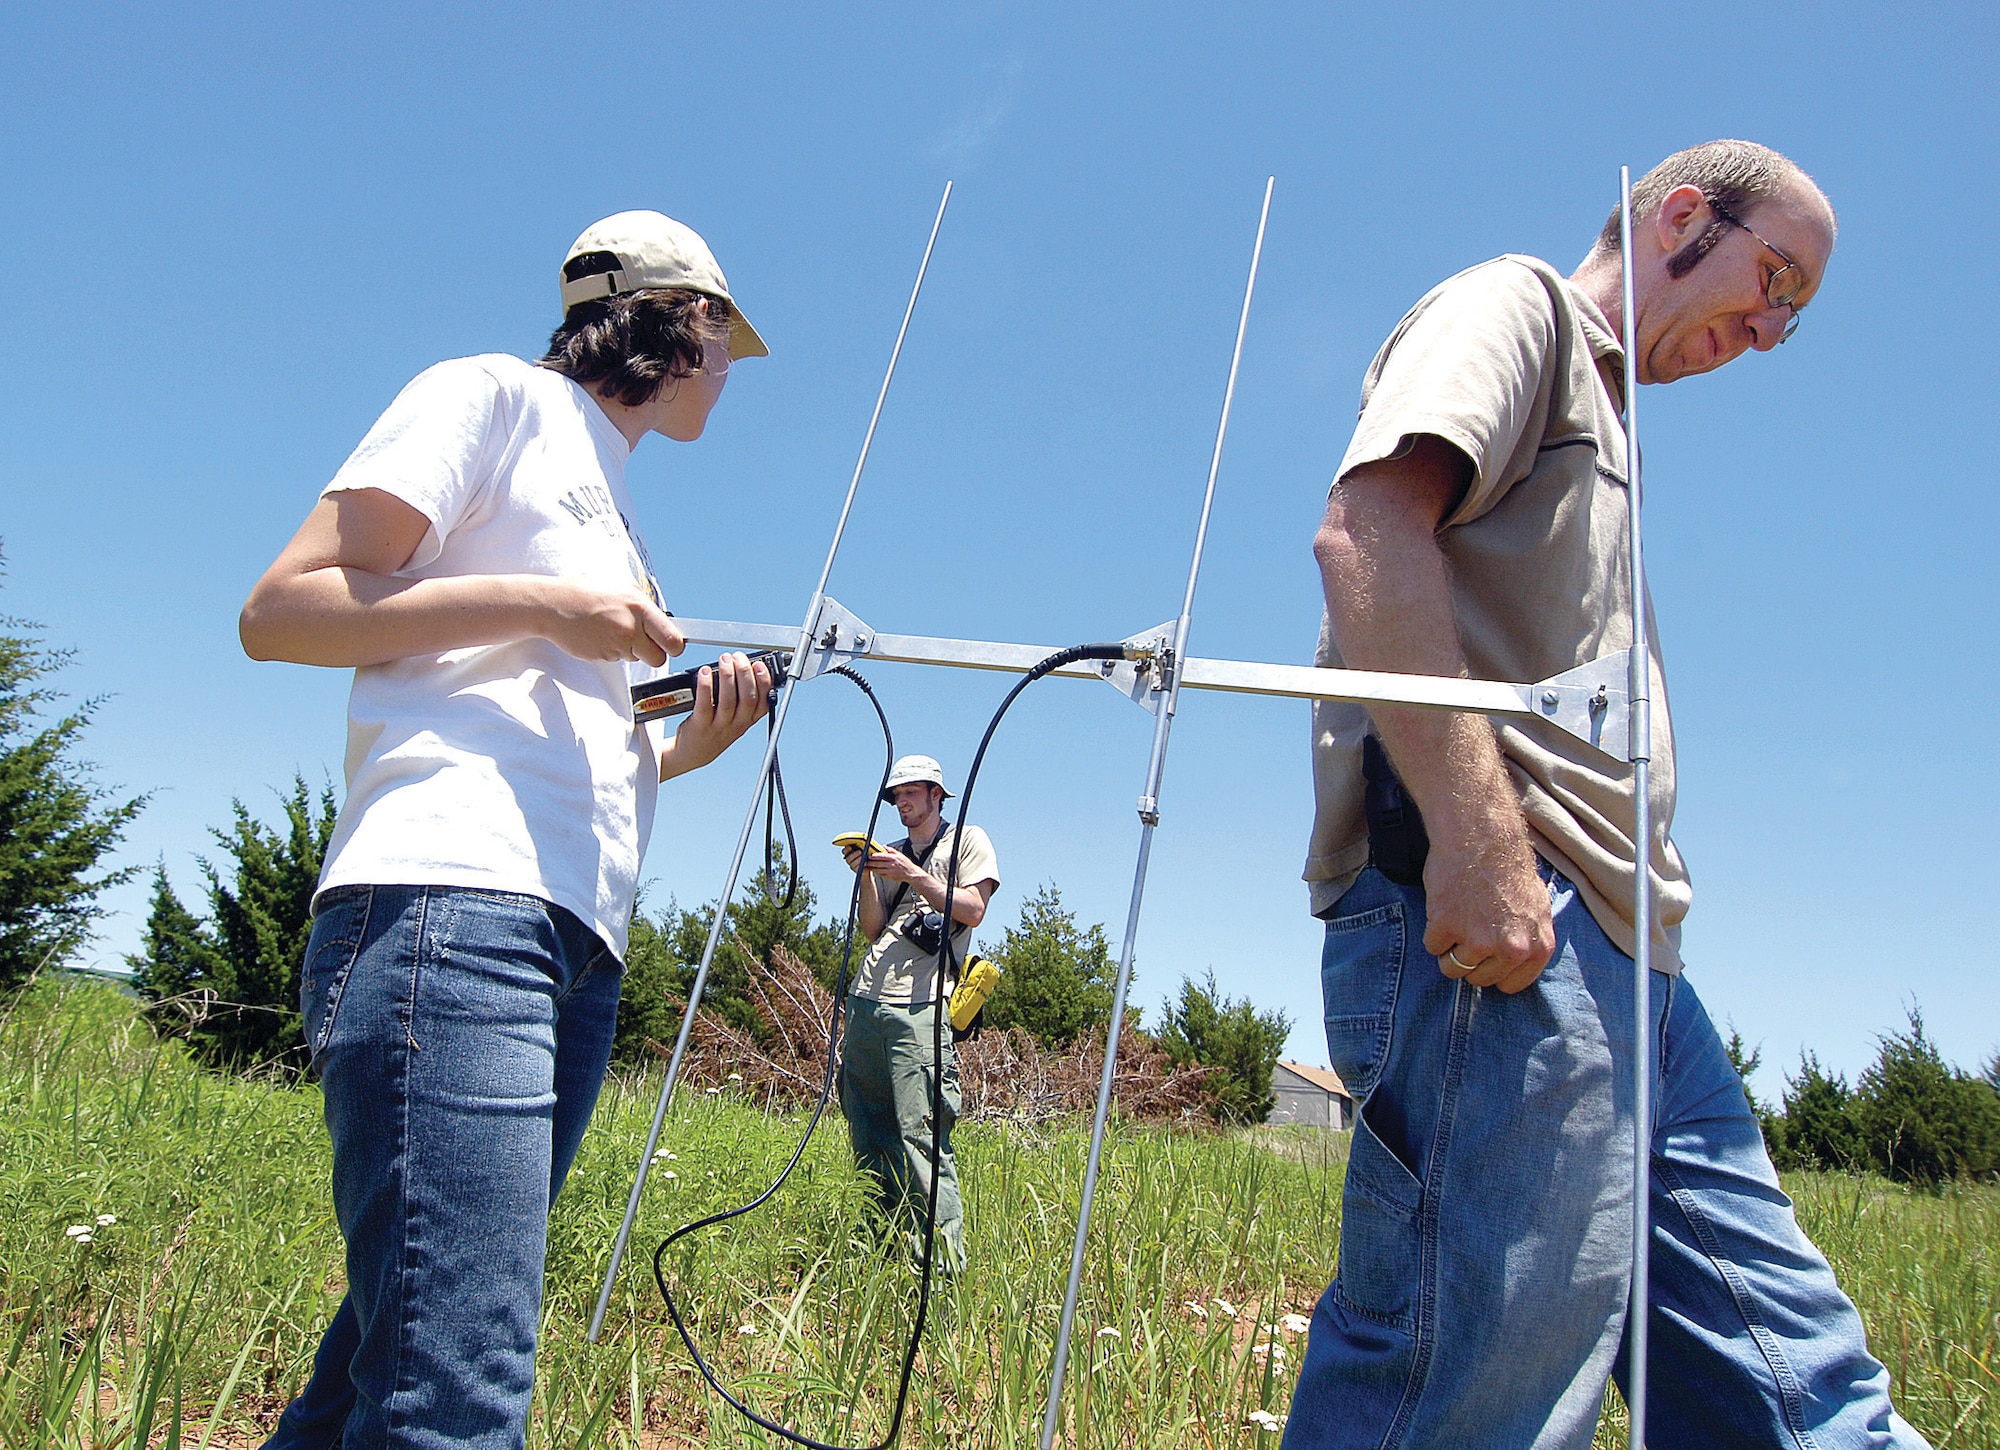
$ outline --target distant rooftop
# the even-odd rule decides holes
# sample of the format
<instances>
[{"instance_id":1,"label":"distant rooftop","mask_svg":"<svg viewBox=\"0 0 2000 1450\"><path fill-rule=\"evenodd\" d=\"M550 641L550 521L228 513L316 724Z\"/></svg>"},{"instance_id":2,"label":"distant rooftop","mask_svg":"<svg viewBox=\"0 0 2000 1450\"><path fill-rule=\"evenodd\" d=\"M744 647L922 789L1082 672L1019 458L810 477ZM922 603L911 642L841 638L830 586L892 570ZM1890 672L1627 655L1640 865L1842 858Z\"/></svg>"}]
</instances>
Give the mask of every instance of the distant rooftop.
<instances>
[{"instance_id":1,"label":"distant rooftop","mask_svg":"<svg viewBox=\"0 0 2000 1450\"><path fill-rule=\"evenodd\" d=\"M1329 1068L1313 1066L1298 1062L1281 1059L1278 1064L1317 1087L1344 1096L1351 1096L1338 1075Z\"/></svg>"}]
</instances>

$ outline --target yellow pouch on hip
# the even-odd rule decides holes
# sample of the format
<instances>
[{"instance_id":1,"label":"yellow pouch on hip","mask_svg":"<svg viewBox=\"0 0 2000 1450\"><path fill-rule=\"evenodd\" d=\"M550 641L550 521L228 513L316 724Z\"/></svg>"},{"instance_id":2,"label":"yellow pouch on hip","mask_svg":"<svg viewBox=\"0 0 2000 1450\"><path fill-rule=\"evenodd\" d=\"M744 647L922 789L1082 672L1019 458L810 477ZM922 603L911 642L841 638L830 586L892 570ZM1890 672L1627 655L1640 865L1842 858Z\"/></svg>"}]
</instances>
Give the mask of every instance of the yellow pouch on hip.
<instances>
[{"instance_id":1,"label":"yellow pouch on hip","mask_svg":"<svg viewBox=\"0 0 2000 1450\"><path fill-rule=\"evenodd\" d=\"M975 955L968 959L963 977L950 996L950 1023L955 1030L965 1031L987 1002L1001 975L999 967L986 958Z\"/></svg>"}]
</instances>

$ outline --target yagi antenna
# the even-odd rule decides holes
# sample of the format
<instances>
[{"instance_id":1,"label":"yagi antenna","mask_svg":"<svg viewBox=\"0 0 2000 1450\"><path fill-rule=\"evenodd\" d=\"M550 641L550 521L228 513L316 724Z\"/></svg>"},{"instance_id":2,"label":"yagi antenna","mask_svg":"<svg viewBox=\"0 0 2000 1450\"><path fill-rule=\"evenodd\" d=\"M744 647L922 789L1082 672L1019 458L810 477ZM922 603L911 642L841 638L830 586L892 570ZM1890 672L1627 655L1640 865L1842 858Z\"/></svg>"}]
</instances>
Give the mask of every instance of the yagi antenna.
<instances>
[{"instance_id":1,"label":"yagi antenna","mask_svg":"<svg viewBox=\"0 0 2000 1450\"><path fill-rule=\"evenodd\" d=\"M1644 1446L1648 1298L1651 942L1650 663L1640 543L1640 466L1636 419L1637 384L1629 168L1621 170L1626 445L1633 645L1537 683L1518 683L1190 657L1187 652L1195 594L1267 226L1275 178L1267 182L1181 610L1176 619L1127 638L1123 662L1092 657L1053 667L1048 646L884 633L874 629L825 592L952 188L945 189L823 568L801 627L683 618L675 620L689 644L791 652L754 793L703 952L588 1336L597 1341L703 993L796 684L836 667L860 661L919 664L1103 679L1157 716L1139 811L1141 835L1040 1442L1041 1450L1053 1448L1147 873L1171 724L1183 689L1405 706L1545 720L1613 761L1633 761L1636 789L1633 1254L1629 1324L1631 1445Z\"/></svg>"}]
</instances>

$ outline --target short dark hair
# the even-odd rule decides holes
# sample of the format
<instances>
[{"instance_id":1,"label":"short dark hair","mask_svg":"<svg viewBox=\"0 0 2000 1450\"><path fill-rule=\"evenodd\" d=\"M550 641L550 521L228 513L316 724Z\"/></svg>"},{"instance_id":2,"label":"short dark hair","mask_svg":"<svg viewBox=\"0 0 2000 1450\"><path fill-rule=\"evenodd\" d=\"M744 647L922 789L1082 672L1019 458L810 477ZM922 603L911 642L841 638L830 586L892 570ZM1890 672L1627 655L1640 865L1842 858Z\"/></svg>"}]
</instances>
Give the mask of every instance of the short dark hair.
<instances>
[{"instance_id":1,"label":"short dark hair","mask_svg":"<svg viewBox=\"0 0 2000 1450\"><path fill-rule=\"evenodd\" d=\"M1754 142L1728 139L1706 142L1675 153L1651 169L1632 187L1633 226L1656 213L1667 195L1681 185L1696 185L1713 206L1745 218L1757 205L1782 193L1788 186L1799 182L1818 193L1818 188L1801 168L1777 151ZM1719 239L1729 224L1718 217L1668 263L1674 277L1684 276ZM1614 206L1600 232L1595 248L1614 256L1621 252L1620 209Z\"/></svg>"},{"instance_id":2,"label":"short dark hair","mask_svg":"<svg viewBox=\"0 0 2000 1450\"><path fill-rule=\"evenodd\" d=\"M734 310L726 299L685 288L643 289L579 303L568 309L539 364L633 408L650 402L666 384L701 370L705 344L726 343ZM565 281L617 270L620 264L612 253L587 253L572 259L564 268Z\"/></svg>"}]
</instances>

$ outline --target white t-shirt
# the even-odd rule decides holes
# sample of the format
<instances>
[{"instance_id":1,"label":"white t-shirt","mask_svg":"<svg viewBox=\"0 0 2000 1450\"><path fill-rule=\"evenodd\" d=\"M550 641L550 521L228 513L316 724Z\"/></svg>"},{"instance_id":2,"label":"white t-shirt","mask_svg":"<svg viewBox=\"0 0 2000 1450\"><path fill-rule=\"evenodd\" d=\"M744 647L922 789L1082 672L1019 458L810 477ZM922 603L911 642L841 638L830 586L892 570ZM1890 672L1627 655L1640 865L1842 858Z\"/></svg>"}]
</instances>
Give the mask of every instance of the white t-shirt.
<instances>
[{"instance_id":1,"label":"white t-shirt","mask_svg":"<svg viewBox=\"0 0 2000 1450\"><path fill-rule=\"evenodd\" d=\"M633 723L626 665L578 660L542 638L403 659L356 669L350 700L346 776L348 789L317 889L352 884L446 885L522 893L553 902L589 924L621 957L657 792L659 738ZM413 506L431 528L398 578L535 573L660 594L623 479L629 445L594 398L567 377L506 355L488 355L439 363L406 385L323 492L377 488Z\"/></svg>"}]
</instances>

